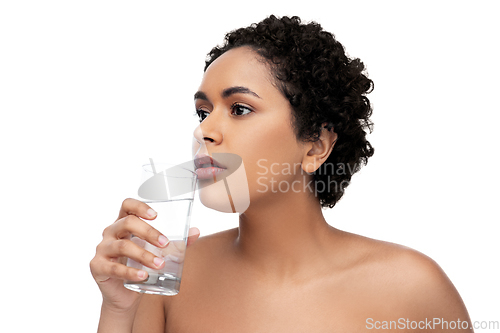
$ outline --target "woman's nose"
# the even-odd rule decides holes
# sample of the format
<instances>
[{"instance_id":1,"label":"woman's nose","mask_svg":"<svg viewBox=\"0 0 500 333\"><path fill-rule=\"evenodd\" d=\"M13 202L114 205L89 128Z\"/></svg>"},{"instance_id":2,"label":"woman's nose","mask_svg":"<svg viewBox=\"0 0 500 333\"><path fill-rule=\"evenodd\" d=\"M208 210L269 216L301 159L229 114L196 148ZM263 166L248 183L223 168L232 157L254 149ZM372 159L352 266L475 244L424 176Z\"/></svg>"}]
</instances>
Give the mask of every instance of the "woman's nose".
<instances>
[{"instance_id":1,"label":"woman's nose","mask_svg":"<svg viewBox=\"0 0 500 333\"><path fill-rule=\"evenodd\" d=\"M200 125L196 127L193 134L195 139L200 145L207 144L219 144L222 142L223 136L221 128L221 121L219 113L214 110Z\"/></svg>"}]
</instances>

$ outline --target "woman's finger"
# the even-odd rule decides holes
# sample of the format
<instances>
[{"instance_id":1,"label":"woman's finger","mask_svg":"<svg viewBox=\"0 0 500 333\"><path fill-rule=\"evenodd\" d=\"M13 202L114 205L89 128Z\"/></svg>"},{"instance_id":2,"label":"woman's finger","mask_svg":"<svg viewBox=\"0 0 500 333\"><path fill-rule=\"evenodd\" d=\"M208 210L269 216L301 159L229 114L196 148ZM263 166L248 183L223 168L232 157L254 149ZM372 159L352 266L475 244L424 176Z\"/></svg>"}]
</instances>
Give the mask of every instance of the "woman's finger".
<instances>
[{"instance_id":1,"label":"woman's finger","mask_svg":"<svg viewBox=\"0 0 500 333\"><path fill-rule=\"evenodd\" d=\"M101 255L111 259L114 258L123 258L121 257L129 258L133 260L140 265L135 268L139 268L143 265L153 269L161 269L165 261L151 252L144 248L145 241L137 237L133 237L131 240L127 239L123 239L117 240L111 243L106 249L101 252Z\"/></svg>"},{"instance_id":2,"label":"woman's finger","mask_svg":"<svg viewBox=\"0 0 500 333\"><path fill-rule=\"evenodd\" d=\"M128 215L125 217L120 219L105 229L103 233L103 238L120 239L128 238L132 235L140 238L157 247L165 247L168 243L168 238L166 237L156 229L146 222L134 215Z\"/></svg>"},{"instance_id":3,"label":"woman's finger","mask_svg":"<svg viewBox=\"0 0 500 333\"><path fill-rule=\"evenodd\" d=\"M189 229L189 233L188 235L187 246L188 246L193 243L198 239L200 235L200 231L198 228L194 227L193 227Z\"/></svg>"},{"instance_id":4,"label":"woman's finger","mask_svg":"<svg viewBox=\"0 0 500 333\"><path fill-rule=\"evenodd\" d=\"M157 213L147 204L138 200L130 198L126 198L122 203L119 213L118 220L123 218L129 215L133 215L149 220L156 218Z\"/></svg>"},{"instance_id":5,"label":"woman's finger","mask_svg":"<svg viewBox=\"0 0 500 333\"><path fill-rule=\"evenodd\" d=\"M144 280L148 277L148 273L146 271L134 268L128 267L116 261L111 261L104 258L100 256L95 256L90 263L91 272L94 278L97 283L103 283L110 279L116 279L136 281L140 281Z\"/></svg>"}]
</instances>

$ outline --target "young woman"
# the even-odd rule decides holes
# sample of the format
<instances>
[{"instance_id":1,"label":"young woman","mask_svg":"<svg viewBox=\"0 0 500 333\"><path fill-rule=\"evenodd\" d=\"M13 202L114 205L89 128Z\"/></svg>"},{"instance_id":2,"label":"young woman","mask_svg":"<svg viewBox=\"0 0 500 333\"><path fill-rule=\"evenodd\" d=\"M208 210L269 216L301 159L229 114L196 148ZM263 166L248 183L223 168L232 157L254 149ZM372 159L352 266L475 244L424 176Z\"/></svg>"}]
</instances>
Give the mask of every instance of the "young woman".
<instances>
[{"instance_id":1,"label":"young woman","mask_svg":"<svg viewBox=\"0 0 500 333\"><path fill-rule=\"evenodd\" d=\"M240 156L245 168L249 206L239 214L239 227L195 240L200 233L191 229L180 294L170 297L138 294L123 288L123 280L143 280L147 273L123 266L121 258L132 258L151 268L162 267L162 261L127 240L131 233L157 246L164 246L165 240L161 234L139 218L152 219L156 216L146 204L130 199L123 201L118 220L106 229L91 265L91 271L103 295L99 332L275 332L355 332L377 330L450 332L452 327L461 332L472 331L466 309L454 286L436 263L420 253L409 248L348 233L330 226L323 217L322 208L333 207L342 196L352 176L373 154L373 149L365 137L367 130L371 130L371 107L366 95L373 87L373 82L363 74L364 66L358 59L348 59L340 42L316 23L304 24L296 17L279 19L272 16L257 24L228 33L223 46L214 48L209 54L202 82L195 96L195 108L201 123L195 131L194 153L210 155L228 153ZM216 206L217 196L207 186L201 202L209 206Z\"/></svg>"}]
</instances>

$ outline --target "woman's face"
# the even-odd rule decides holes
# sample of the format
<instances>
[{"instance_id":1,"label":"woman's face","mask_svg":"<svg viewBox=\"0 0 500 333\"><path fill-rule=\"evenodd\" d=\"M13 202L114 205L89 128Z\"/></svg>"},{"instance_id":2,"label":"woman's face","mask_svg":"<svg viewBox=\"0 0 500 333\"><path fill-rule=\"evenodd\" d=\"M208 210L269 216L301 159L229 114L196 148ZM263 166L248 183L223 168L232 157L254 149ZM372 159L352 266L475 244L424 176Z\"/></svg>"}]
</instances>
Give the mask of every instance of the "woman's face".
<instances>
[{"instance_id":1,"label":"woman's face","mask_svg":"<svg viewBox=\"0 0 500 333\"><path fill-rule=\"evenodd\" d=\"M276 193L291 193L299 187L291 188L292 183L302 175L297 175L306 147L298 141L292 128L292 112L290 103L273 84L273 79L268 67L253 50L247 47L240 47L226 52L217 59L207 68L198 91L195 95L195 106L198 113L203 120L194 133L193 154L207 154L217 159L218 153L236 154L242 159L245 177L241 175L231 181L232 175L227 178L233 200L250 200L251 207L277 199ZM220 200L227 199L225 183L220 181L215 184L203 188L200 192L200 200L208 207L220 210ZM213 182L213 178L199 182ZM236 211L243 213L237 206Z\"/></svg>"}]
</instances>

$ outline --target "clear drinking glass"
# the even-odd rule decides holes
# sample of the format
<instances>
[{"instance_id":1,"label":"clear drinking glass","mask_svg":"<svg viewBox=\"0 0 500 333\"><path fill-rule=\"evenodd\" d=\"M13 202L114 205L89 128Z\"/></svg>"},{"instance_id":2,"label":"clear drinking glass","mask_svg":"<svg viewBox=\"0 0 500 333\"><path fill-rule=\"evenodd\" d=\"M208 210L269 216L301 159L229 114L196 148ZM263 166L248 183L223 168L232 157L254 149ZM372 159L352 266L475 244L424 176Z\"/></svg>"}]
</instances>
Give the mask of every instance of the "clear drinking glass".
<instances>
[{"instance_id":1,"label":"clear drinking glass","mask_svg":"<svg viewBox=\"0 0 500 333\"><path fill-rule=\"evenodd\" d=\"M185 165L174 165L163 163L153 163L142 166L142 183L138 191L139 199L147 204L157 212L157 217L153 220L146 221L169 239L168 245L164 248L159 248L133 235L130 239L139 246L164 259L165 263L164 267L159 270L149 268L129 258L126 266L144 270L148 272L148 279L140 282L130 281L125 281L124 286L131 290L144 293L164 295L175 295L179 292L188 236L192 206L197 179L195 171Z\"/></svg>"}]
</instances>

